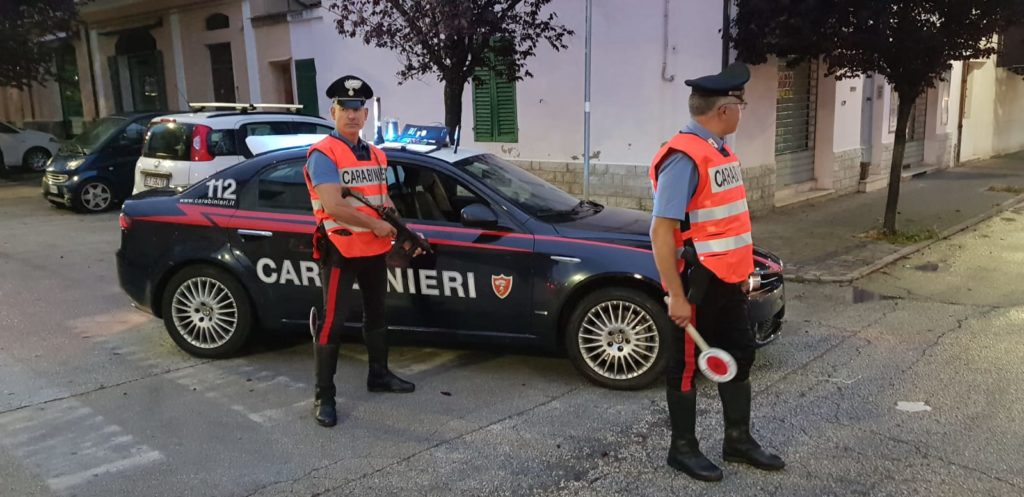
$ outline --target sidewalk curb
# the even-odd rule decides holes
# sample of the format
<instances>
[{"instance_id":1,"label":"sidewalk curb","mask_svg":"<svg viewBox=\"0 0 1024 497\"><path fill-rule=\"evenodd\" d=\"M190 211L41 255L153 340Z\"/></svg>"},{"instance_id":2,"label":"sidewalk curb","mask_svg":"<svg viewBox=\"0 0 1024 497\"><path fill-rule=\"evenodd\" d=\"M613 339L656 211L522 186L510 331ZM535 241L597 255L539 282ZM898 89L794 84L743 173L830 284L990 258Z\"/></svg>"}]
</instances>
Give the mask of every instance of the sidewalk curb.
<instances>
[{"instance_id":1,"label":"sidewalk curb","mask_svg":"<svg viewBox=\"0 0 1024 497\"><path fill-rule=\"evenodd\" d=\"M940 232L937 237L904 248L875 262L845 274L836 276L824 274L820 272L797 273L785 275L785 280L802 283L850 283L882 268L898 260L913 254L935 243L948 238L960 232L979 224L1020 204L1024 204L1024 194L1010 199L987 211L973 218Z\"/></svg>"}]
</instances>

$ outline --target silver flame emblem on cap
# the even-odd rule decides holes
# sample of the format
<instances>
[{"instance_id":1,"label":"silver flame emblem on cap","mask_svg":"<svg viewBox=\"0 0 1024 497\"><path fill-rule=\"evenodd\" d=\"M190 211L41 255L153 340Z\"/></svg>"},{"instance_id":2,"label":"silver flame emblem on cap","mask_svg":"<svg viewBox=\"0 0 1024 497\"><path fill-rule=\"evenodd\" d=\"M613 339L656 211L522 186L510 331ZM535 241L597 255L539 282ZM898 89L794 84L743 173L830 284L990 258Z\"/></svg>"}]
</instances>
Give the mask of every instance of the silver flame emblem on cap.
<instances>
[{"instance_id":1,"label":"silver flame emblem on cap","mask_svg":"<svg viewBox=\"0 0 1024 497\"><path fill-rule=\"evenodd\" d=\"M363 84L362 80L356 79L351 79L344 82L344 86L348 89L348 96L354 96L354 92L360 88Z\"/></svg>"}]
</instances>

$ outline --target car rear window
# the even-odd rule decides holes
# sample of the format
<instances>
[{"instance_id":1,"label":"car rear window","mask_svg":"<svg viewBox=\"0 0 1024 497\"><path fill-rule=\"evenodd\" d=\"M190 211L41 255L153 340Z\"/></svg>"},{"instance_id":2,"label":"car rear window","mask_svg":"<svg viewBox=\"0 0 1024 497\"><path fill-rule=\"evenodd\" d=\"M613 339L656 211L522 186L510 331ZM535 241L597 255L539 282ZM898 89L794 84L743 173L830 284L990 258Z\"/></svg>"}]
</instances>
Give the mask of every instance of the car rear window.
<instances>
[{"instance_id":1,"label":"car rear window","mask_svg":"<svg viewBox=\"0 0 1024 497\"><path fill-rule=\"evenodd\" d=\"M159 123L150 127L149 136L143 152L143 157L185 161L190 160L191 154L190 148L194 125L179 123ZM213 156L239 155L235 144L235 130L211 130L207 136L207 152Z\"/></svg>"},{"instance_id":2,"label":"car rear window","mask_svg":"<svg viewBox=\"0 0 1024 497\"><path fill-rule=\"evenodd\" d=\"M183 161L190 161L190 152L192 129L192 125L177 123L158 123L150 128L143 151L143 156L149 158Z\"/></svg>"}]
</instances>

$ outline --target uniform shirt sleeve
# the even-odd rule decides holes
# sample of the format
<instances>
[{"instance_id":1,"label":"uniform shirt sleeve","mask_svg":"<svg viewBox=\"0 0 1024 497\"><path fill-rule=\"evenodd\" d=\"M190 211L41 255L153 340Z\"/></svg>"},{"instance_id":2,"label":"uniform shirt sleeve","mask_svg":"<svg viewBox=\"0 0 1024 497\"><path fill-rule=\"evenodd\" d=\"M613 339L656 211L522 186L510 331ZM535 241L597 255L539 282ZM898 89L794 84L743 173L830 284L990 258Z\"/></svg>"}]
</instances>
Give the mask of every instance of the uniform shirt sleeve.
<instances>
[{"instance_id":1,"label":"uniform shirt sleeve","mask_svg":"<svg viewBox=\"0 0 1024 497\"><path fill-rule=\"evenodd\" d=\"M698 175L696 165L690 157L680 152L674 152L663 161L658 171L658 189L654 196L654 203L653 216L674 219L682 221L686 219L687 207L696 191L698 180Z\"/></svg>"},{"instance_id":2,"label":"uniform shirt sleeve","mask_svg":"<svg viewBox=\"0 0 1024 497\"><path fill-rule=\"evenodd\" d=\"M340 177L337 166L323 153L317 150L312 152L307 161L306 167L308 169L311 181L314 187L323 184L332 184L330 183L340 184Z\"/></svg>"}]
</instances>

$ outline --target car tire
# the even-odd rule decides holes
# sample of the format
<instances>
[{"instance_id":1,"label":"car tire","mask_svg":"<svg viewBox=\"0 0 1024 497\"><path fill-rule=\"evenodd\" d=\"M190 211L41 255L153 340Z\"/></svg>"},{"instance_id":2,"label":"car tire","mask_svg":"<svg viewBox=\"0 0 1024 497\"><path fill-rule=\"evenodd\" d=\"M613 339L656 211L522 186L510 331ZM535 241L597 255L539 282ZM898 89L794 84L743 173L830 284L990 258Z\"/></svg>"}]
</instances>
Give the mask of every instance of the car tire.
<instances>
[{"instance_id":1,"label":"car tire","mask_svg":"<svg viewBox=\"0 0 1024 497\"><path fill-rule=\"evenodd\" d=\"M248 294L237 280L224 270L210 266L197 265L185 268L172 277L164 290L161 306L165 327L172 340L183 350L193 356L204 358L223 358L232 356L247 342L252 334L253 324L251 303Z\"/></svg>"},{"instance_id":2,"label":"car tire","mask_svg":"<svg viewBox=\"0 0 1024 497\"><path fill-rule=\"evenodd\" d=\"M36 172L40 172L44 171L52 155L49 151L41 147L34 147L25 152L23 159L22 166L25 171Z\"/></svg>"},{"instance_id":3,"label":"car tire","mask_svg":"<svg viewBox=\"0 0 1024 497\"><path fill-rule=\"evenodd\" d=\"M583 376L596 385L615 390L635 390L644 388L663 376L668 359L670 337L674 327L662 305L649 295L636 289L621 287L610 287L597 290L584 296L573 309L564 332L565 346L571 362Z\"/></svg>"},{"instance_id":4,"label":"car tire","mask_svg":"<svg viewBox=\"0 0 1024 497\"><path fill-rule=\"evenodd\" d=\"M781 333L782 320L777 315L759 322L751 324L755 345L758 348L766 346L777 339Z\"/></svg>"},{"instance_id":5,"label":"car tire","mask_svg":"<svg viewBox=\"0 0 1024 497\"><path fill-rule=\"evenodd\" d=\"M113 191L110 184L103 180L97 179L92 179L86 181L79 186L77 193L73 199L73 206L76 211L88 213L97 213L105 211L109 209L115 205L115 201Z\"/></svg>"}]
</instances>

